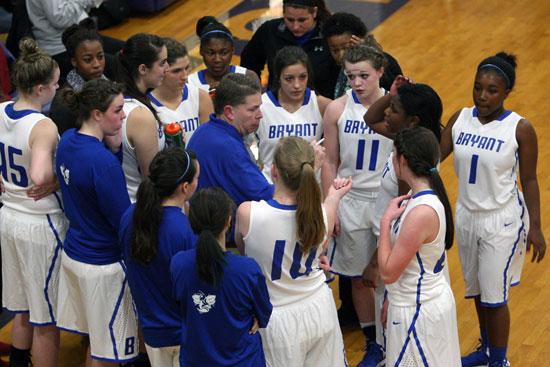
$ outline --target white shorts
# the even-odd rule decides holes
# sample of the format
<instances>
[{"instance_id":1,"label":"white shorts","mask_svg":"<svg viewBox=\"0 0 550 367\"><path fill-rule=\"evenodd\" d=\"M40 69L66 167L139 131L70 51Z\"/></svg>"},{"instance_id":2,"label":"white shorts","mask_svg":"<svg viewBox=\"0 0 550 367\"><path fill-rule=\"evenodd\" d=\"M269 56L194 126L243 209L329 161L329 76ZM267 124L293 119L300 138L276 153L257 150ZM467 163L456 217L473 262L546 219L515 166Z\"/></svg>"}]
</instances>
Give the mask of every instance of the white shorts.
<instances>
[{"instance_id":1,"label":"white shorts","mask_svg":"<svg viewBox=\"0 0 550 367\"><path fill-rule=\"evenodd\" d=\"M340 202L338 210L338 216L340 220L340 235L336 237L332 237L328 245L327 253L333 273L347 277L361 277L363 271L370 261L377 247L377 241L373 231L374 226L376 197L371 200L365 201L344 196Z\"/></svg>"},{"instance_id":2,"label":"white shorts","mask_svg":"<svg viewBox=\"0 0 550 367\"><path fill-rule=\"evenodd\" d=\"M180 346L174 346L158 348L155 348L145 344L147 352L148 357L152 367L179 367L180 365L179 356L180 358Z\"/></svg>"},{"instance_id":3,"label":"white shorts","mask_svg":"<svg viewBox=\"0 0 550 367\"><path fill-rule=\"evenodd\" d=\"M295 304L274 308L267 328L260 330L267 367L343 367L347 365L343 340L337 316L336 308L332 292L328 286L324 286L318 292L306 300Z\"/></svg>"},{"instance_id":4,"label":"white shorts","mask_svg":"<svg viewBox=\"0 0 550 367\"><path fill-rule=\"evenodd\" d=\"M120 362L128 361L137 357L139 349L138 339L137 316L126 278L124 264L120 262L106 265L98 265L83 263L75 260L63 253L60 274L58 311L59 309L58 328L71 332L89 335L92 358L105 361Z\"/></svg>"},{"instance_id":5,"label":"white shorts","mask_svg":"<svg viewBox=\"0 0 550 367\"><path fill-rule=\"evenodd\" d=\"M35 215L17 212L4 206L1 210L0 222L2 261L2 275L3 285L2 304L6 310L16 313L29 313L30 323L37 326L56 324L59 274L61 259L62 246L69 223L63 214L42 215Z\"/></svg>"},{"instance_id":6,"label":"white shorts","mask_svg":"<svg viewBox=\"0 0 550 367\"><path fill-rule=\"evenodd\" d=\"M443 292L440 296L418 306L395 306L391 304L391 294L387 323L386 366L415 367L432 366L461 367L461 363L456 316L456 308L452 292L450 287L445 287Z\"/></svg>"},{"instance_id":7,"label":"white shorts","mask_svg":"<svg viewBox=\"0 0 550 367\"><path fill-rule=\"evenodd\" d=\"M470 212L457 202L455 215L456 225L456 236L463 275L466 284L465 291L466 298L481 297L481 304L490 307L496 307L507 303L510 287L519 284L526 248L526 241L529 228L529 217L522 194L500 210L488 212Z\"/></svg>"}]
</instances>

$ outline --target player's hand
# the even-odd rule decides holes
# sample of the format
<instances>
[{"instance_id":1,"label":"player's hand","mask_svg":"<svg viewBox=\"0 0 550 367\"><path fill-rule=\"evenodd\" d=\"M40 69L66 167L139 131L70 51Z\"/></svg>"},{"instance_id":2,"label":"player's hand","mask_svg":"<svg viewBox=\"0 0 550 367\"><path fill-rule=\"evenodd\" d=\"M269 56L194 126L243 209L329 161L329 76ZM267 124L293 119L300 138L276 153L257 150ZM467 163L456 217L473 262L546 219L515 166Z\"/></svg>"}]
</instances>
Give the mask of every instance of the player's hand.
<instances>
[{"instance_id":1,"label":"player's hand","mask_svg":"<svg viewBox=\"0 0 550 367\"><path fill-rule=\"evenodd\" d=\"M316 173L320 168L321 168L326 157L325 149L326 148L322 146L317 144L317 140L313 140L310 144L314 149L315 157L314 169Z\"/></svg>"},{"instance_id":2,"label":"player's hand","mask_svg":"<svg viewBox=\"0 0 550 367\"><path fill-rule=\"evenodd\" d=\"M378 287L379 270L372 260L371 261L365 268L362 274L362 281L365 286L370 288L374 288ZM373 258L377 256L376 253L373 257Z\"/></svg>"},{"instance_id":3,"label":"player's hand","mask_svg":"<svg viewBox=\"0 0 550 367\"><path fill-rule=\"evenodd\" d=\"M322 255L319 258L319 268L322 270L326 271L330 271L331 269L329 261L327 257L328 256Z\"/></svg>"},{"instance_id":4,"label":"player's hand","mask_svg":"<svg viewBox=\"0 0 550 367\"><path fill-rule=\"evenodd\" d=\"M351 46L352 45L356 45L361 43L364 42L364 38L354 35L352 35L350 39Z\"/></svg>"},{"instance_id":5,"label":"player's hand","mask_svg":"<svg viewBox=\"0 0 550 367\"><path fill-rule=\"evenodd\" d=\"M59 181L55 179L55 183L38 186L35 186L30 189L27 190L27 196L37 201L47 196L48 196L59 189Z\"/></svg>"},{"instance_id":6,"label":"player's hand","mask_svg":"<svg viewBox=\"0 0 550 367\"><path fill-rule=\"evenodd\" d=\"M249 334L252 335L256 333L259 329L259 324L258 320L255 315L253 318L253 324L250 330L249 329Z\"/></svg>"},{"instance_id":7,"label":"player's hand","mask_svg":"<svg viewBox=\"0 0 550 367\"><path fill-rule=\"evenodd\" d=\"M381 317L381 323L384 328L387 329L387 322L388 312L389 302L387 298L386 298L382 307L381 312L380 319Z\"/></svg>"},{"instance_id":8,"label":"player's hand","mask_svg":"<svg viewBox=\"0 0 550 367\"><path fill-rule=\"evenodd\" d=\"M546 249L546 244L544 236L542 232L539 227L539 229L530 229L527 236L527 242L526 253L529 254L531 250L532 245L533 251L531 262L535 262L535 259L538 264L544 257Z\"/></svg>"},{"instance_id":9,"label":"player's hand","mask_svg":"<svg viewBox=\"0 0 550 367\"><path fill-rule=\"evenodd\" d=\"M406 204L401 205L403 201L411 198L411 195L402 195L390 201L386 210L383 216L382 221L386 220L386 221L390 222L395 219L401 216L401 215L405 210L407 206Z\"/></svg>"},{"instance_id":10,"label":"player's hand","mask_svg":"<svg viewBox=\"0 0 550 367\"><path fill-rule=\"evenodd\" d=\"M390 88L390 95L392 96L396 94L398 89L402 86L406 84L414 84L414 81L410 78L406 76L400 75L398 75L394 80Z\"/></svg>"},{"instance_id":11,"label":"player's hand","mask_svg":"<svg viewBox=\"0 0 550 367\"><path fill-rule=\"evenodd\" d=\"M0 174L0 189L2 193L5 193L5 188L2 176Z\"/></svg>"},{"instance_id":12,"label":"player's hand","mask_svg":"<svg viewBox=\"0 0 550 367\"><path fill-rule=\"evenodd\" d=\"M334 179L333 184L329 188L327 195L327 197L332 197L340 199L348 193L351 188L353 184L353 180L352 180L351 176L347 178L338 178Z\"/></svg>"}]
</instances>

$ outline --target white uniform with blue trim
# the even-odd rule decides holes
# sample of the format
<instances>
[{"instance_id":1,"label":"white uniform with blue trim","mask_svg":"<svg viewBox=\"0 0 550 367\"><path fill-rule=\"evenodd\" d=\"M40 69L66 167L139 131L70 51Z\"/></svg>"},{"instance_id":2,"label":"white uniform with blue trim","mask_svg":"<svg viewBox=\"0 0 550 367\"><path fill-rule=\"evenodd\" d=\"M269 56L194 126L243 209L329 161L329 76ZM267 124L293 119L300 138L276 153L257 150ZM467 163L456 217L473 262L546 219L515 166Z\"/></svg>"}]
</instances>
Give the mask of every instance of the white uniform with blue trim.
<instances>
[{"instance_id":1,"label":"white uniform with blue trim","mask_svg":"<svg viewBox=\"0 0 550 367\"><path fill-rule=\"evenodd\" d=\"M338 214L340 221L340 234L329 243L328 254L333 272L348 277L359 277L370 260L376 248L377 241L374 232L375 226L375 205L380 185L381 176L385 165L385 161L392 149L393 141L371 130L364 121L364 115L367 110L360 102L356 94L351 89L346 92L347 100L345 108L338 120L339 158L338 177L352 177L354 183L350 191L341 201L339 205Z\"/></svg>"},{"instance_id":2,"label":"white uniform with blue trim","mask_svg":"<svg viewBox=\"0 0 550 367\"><path fill-rule=\"evenodd\" d=\"M254 258L260 266L265 277L273 310L267 329L260 329L267 367L282 366L295 367L310 366L341 367L346 366L345 352L333 297L329 287L325 284L326 278L323 271L318 268L320 256L322 252L322 244L307 253L302 253L296 240L296 205L283 205L273 200L251 203L249 232L244 239L246 256ZM326 214L323 210L326 226Z\"/></svg>"},{"instance_id":3,"label":"white uniform with blue trim","mask_svg":"<svg viewBox=\"0 0 550 367\"><path fill-rule=\"evenodd\" d=\"M152 104L156 111L163 126L173 123L180 123L185 133L185 141L189 141L193 133L199 125L199 88L188 84L186 84L182 92L182 98L181 102L177 108L173 110L163 105L154 95L154 91L149 93L148 96L152 103Z\"/></svg>"},{"instance_id":4,"label":"white uniform with blue trim","mask_svg":"<svg viewBox=\"0 0 550 367\"><path fill-rule=\"evenodd\" d=\"M34 325L47 325L56 323L58 279L61 247L68 227L68 222L63 214L59 193L55 192L37 201L27 196L27 191L35 186L30 177L31 157L31 149L29 145L29 138L32 130L37 123L47 117L34 110L13 110L14 102L0 103L0 171L6 191L2 195L4 205L0 211L0 231L1 235L3 294L2 303L4 308L13 312L30 313L30 322Z\"/></svg>"},{"instance_id":5,"label":"white uniform with blue trim","mask_svg":"<svg viewBox=\"0 0 550 367\"><path fill-rule=\"evenodd\" d=\"M136 201L137 191L142 180L140 169L135 150L128 140L126 131L128 118L133 110L138 107L142 107L148 110L148 108L142 103L135 99L131 98L125 96L123 110L127 117L124 120L122 126L122 143L123 157L122 166L125 176L129 196L132 203ZM158 127L158 151L163 150L166 146L165 136L162 127Z\"/></svg>"},{"instance_id":6,"label":"white uniform with blue trim","mask_svg":"<svg viewBox=\"0 0 550 367\"><path fill-rule=\"evenodd\" d=\"M291 136L298 136L309 142L320 139L323 134L323 118L320 112L315 92L307 88L305 92L304 101L298 110L293 113L288 112L278 101L275 95L270 91L263 94L260 108L263 115L256 133L258 141L259 156L264 166L262 173L271 181L271 166L273 161L274 151L277 144L282 137Z\"/></svg>"},{"instance_id":7,"label":"white uniform with blue trim","mask_svg":"<svg viewBox=\"0 0 550 367\"><path fill-rule=\"evenodd\" d=\"M386 286L388 292L389 304L387 326L386 366L440 366L457 367L461 366L455 303L451 288L443 273L445 258L445 236L446 230L445 209L434 191L426 190L416 194L406 203L407 207L401 216L393 221L390 230L392 246L399 236L402 224L409 213L417 206L426 205L434 209L439 219L439 231L434 241L421 245L397 281Z\"/></svg>"},{"instance_id":8,"label":"white uniform with blue trim","mask_svg":"<svg viewBox=\"0 0 550 367\"><path fill-rule=\"evenodd\" d=\"M206 68L197 72L190 74L188 78L188 84L200 88L208 93L210 89L210 85L205 78L205 74ZM229 73L246 74L246 68L239 66L231 65Z\"/></svg>"},{"instance_id":9,"label":"white uniform with blue trim","mask_svg":"<svg viewBox=\"0 0 550 367\"><path fill-rule=\"evenodd\" d=\"M507 111L500 117L486 124L479 122L476 108L463 108L453 127L452 132L455 170L459 180L458 197L456 208L456 236L463 273L466 283L466 298L481 296L481 303L486 306L498 306L507 303L509 287L519 283L525 253L526 239L529 228L529 220L523 196L517 187L518 161L518 143L516 139L517 126L522 117L511 111Z\"/></svg>"}]
</instances>

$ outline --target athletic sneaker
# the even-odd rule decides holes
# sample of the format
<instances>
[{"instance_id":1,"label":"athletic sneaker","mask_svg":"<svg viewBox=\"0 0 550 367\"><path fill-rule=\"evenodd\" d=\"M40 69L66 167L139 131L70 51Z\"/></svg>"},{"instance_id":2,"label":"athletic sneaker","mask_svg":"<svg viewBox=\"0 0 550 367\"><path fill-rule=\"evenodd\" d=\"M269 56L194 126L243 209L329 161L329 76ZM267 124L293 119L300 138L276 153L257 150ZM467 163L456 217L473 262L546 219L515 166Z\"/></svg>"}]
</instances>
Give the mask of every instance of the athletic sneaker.
<instances>
[{"instance_id":1,"label":"athletic sneaker","mask_svg":"<svg viewBox=\"0 0 550 367\"><path fill-rule=\"evenodd\" d=\"M461 357L462 367L487 367L489 360L488 350L487 345L483 344L482 340L480 338L479 343L475 351L468 355L463 357Z\"/></svg>"},{"instance_id":2,"label":"athletic sneaker","mask_svg":"<svg viewBox=\"0 0 550 367\"><path fill-rule=\"evenodd\" d=\"M488 367L509 367L510 365L510 363L505 359L506 360L498 361L490 361L488 365Z\"/></svg>"},{"instance_id":3,"label":"athletic sneaker","mask_svg":"<svg viewBox=\"0 0 550 367\"><path fill-rule=\"evenodd\" d=\"M376 367L384 361L384 356L382 348L380 345L373 341L368 341L366 347L366 352L363 358L357 367Z\"/></svg>"}]
</instances>

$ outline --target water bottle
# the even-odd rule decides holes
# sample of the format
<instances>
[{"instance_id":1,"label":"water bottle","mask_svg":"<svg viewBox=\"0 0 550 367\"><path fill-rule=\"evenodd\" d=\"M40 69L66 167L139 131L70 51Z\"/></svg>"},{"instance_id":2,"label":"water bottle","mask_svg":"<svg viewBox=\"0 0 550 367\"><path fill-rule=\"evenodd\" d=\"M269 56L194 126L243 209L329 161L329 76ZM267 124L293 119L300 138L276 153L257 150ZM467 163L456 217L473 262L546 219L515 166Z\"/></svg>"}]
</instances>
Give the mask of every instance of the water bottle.
<instances>
[{"instance_id":1,"label":"water bottle","mask_svg":"<svg viewBox=\"0 0 550 367\"><path fill-rule=\"evenodd\" d=\"M179 123L171 123L166 126L165 129L166 142L168 146L173 146L178 147L185 148L185 144L183 140L183 131Z\"/></svg>"}]
</instances>

